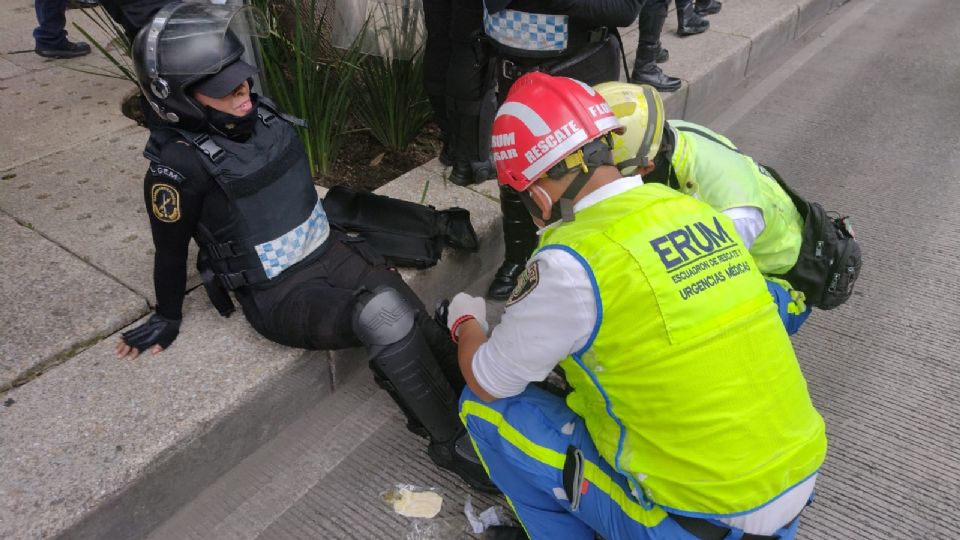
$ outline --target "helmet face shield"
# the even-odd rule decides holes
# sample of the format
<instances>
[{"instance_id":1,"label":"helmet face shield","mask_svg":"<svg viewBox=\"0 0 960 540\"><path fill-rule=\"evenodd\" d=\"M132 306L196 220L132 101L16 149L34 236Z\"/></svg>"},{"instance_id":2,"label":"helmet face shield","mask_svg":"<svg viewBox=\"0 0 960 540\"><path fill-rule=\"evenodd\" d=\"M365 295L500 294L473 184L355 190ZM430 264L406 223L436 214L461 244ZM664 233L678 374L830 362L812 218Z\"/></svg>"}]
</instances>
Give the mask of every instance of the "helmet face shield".
<instances>
[{"instance_id":1,"label":"helmet face shield","mask_svg":"<svg viewBox=\"0 0 960 540\"><path fill-rule=\"evenodd\" d=\"M140 31L133 43L134 68L143 94L160 119L187 129L202 129L206 123L206 111L192 98L190 87L201 80L222 72L239 60L246 50L241 39L267 36L269 28L265 16L254 7L242 5L236 0L221 5L192 1L172 1L157 12L151 22Z\"/></svg>"},{"instance_id":2,"label":"helmet face shield","mask_svg":"<svg viewBox=\"0 0 960 540\"><path fill-rule=\"evenodd\" d=\"M188 76L192 75L201 76L217 73L227 64L234 60L230 54L234 48L229 41L244 37L265 37L269 31L264 14L254 7L235 3L219 5L195 2L174 2L161 9L148 27L145 45L145 66L151 78L174 75Z\"/></svg>"}]
</instances>

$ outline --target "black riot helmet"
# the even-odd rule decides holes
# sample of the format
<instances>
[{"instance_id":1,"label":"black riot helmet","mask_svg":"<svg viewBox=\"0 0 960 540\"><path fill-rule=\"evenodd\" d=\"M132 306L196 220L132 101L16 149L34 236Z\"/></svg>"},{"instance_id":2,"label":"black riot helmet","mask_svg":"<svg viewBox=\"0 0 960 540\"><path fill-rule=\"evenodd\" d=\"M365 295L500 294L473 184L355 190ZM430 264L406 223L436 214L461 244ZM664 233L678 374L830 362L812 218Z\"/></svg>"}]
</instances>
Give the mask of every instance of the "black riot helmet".
<instances>
[{"instance_id":1,"label":"black riot helmet","mask_svg":"<svg viewBox=\"0 0 960 540\"><path fill-rule=\"evenodd\" d=\"M149 24L141 29L133 43L133 61L139 85L144 96L161 120L182 129L200 132L206 125L206 109L192 97L191 86L215 75L240 61L244 48L239 35L264 35L261 30L265 27L263 15L253 7L236 4L217 5L203 2L177 0L166 5L158 11Z\"/></svg>"}]
</instances>

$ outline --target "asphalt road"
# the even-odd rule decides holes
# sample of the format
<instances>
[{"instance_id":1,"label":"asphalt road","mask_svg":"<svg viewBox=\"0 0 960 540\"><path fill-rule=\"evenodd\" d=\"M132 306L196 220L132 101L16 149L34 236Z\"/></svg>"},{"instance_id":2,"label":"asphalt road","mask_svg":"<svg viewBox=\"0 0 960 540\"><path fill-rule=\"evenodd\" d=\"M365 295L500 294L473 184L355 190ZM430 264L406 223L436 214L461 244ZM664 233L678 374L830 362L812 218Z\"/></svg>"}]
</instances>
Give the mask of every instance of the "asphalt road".
<instances>
[{"instance_id":1,"label":"asphalt road","mask_svg":"<svg viewBox=\"0 0 960 540\"><path fill-rule=\"evenodd\" d=\"M960 277L960 95L960 19L952 0L880 1L848 4L822 33L734 102L724 104L711 125L729 135L744 152L774 166L801 194L852 217L864 255L862 274L850 303L830 312L815 312L794 341L815 402L826 420L831 447L819 480L817 502L805 513L801 537L822 539L855 538L956 538L960 533L960 340L958 296Z\"/></svg>"}]
</instances>

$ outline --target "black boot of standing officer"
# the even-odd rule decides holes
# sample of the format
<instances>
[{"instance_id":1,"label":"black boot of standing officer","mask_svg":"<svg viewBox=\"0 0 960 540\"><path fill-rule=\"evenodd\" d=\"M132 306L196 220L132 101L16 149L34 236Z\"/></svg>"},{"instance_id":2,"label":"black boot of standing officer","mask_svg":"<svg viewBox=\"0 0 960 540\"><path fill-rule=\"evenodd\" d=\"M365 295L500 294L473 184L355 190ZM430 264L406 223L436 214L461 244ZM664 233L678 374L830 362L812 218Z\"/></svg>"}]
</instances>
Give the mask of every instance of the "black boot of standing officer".
<instances>
[{"instance_id":1,"label":"black boot of standing officer","mask_svg":"<svg viewBox=\"0 0 960 540\"><path fill-rule=\"evenodd\" d=\"M694 0L675 0L678 24L677 34L681 36L692 35L698 34L706 31L710 25L709 21L701 17L697 11L695 5Z\"/></svg>"},{"instance_id":2,"label":"black boot of standing officer","mask_svg":"<svg viewBox=\"0 0 960 540\"><path fill-rule=\"evenodd\" d=\"M701 16L705 16L715 14L721 11L722 7L722 3L716 0L696 0L695 13Z\"/></svg>"},{"instance_id":3,"label":"black boot of standing officer","mask_svg":"<svg viewBox=\"0 0 960 540\"><path fill-rule=\"evenodd\" d=\"M648 84L662 92L670 92L678 90L682 84L680 79L666 75L657 64L657 58L661 50L660 37L667 14L667 0L648 0L640 11L638 26L639 34L637 51L633 70L629 78L630 82L637 84Z\"/></svg>"}]
</instances>

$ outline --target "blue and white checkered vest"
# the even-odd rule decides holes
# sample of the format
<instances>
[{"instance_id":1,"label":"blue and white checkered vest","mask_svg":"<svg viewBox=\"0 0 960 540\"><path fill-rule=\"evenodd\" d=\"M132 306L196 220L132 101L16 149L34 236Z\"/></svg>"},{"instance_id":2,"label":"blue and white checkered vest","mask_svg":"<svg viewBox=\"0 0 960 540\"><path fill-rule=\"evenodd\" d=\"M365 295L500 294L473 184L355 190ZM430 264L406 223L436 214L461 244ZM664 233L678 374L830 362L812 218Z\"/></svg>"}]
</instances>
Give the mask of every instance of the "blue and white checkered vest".
<instances>
[{"instance_id":1,"label":"blue and white checkered vest","mask_svg":"<svg viewBox=\"0 0 960 540\"><path fill-rule=\"evenodd\" d=\"M484 9L484 30L486 35L494 41L498 49L513 56L533 58L548 58L562 55L567 49L569 37L569 17L565 15L542 14L506 9L491 14Z\"/></svg>"},{"instance_id":2,"label":"blue and white checkered vest","mask_svg":"<svg viewBox=\"0 0 960 540\"><path fill-rule=\"evenodd\" d=\"M329 223L314 186L306 155L295 129L261 97L258 112L260 117L250 138L242 142L208 133L209 141L202 135L184 133L202 154L200 161L226 195L230 205L229 222L222 223L199 223L208 235L200 234L199 243L209 257L213 271L228 288L232 289L273 279L295 264L306 259L324 244L330 233Z\"/></svg>"}]
</instances>

